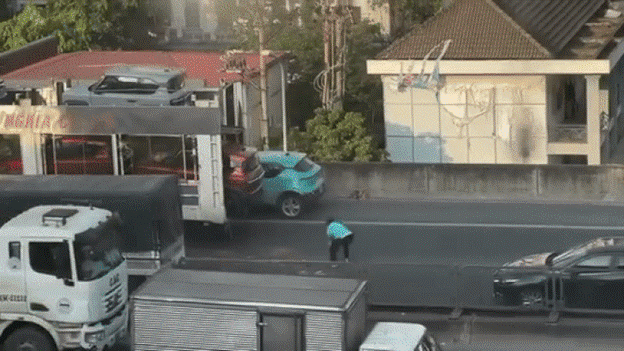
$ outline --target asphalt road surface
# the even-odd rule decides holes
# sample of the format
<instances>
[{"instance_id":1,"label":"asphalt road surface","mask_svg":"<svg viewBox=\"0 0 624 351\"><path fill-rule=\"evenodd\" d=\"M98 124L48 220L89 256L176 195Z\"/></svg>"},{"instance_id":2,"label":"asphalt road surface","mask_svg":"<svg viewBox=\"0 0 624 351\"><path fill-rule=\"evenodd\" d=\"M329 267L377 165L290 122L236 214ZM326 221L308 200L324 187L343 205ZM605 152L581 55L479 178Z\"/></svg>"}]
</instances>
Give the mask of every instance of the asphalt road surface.
<instances>
[{"instance_id":1,"label":"asphalt road surface","mask_svg":"<svg viewBox=\"0 0 624 351\"><path fill-rule=\"evenodd\" d=\"M327 241L324 231L324 221L329 216L345 221L355 234L352 258L357 261L468 264L501 264L522 255L563 249L594 237L605 235L624 235L624 207L617 203L551 203L459 201L415 201L324 199L316 207L294 220L280 218L275 211L257 210L247 218L233 220L234 240L226 240L200 226L188 225L186 234L189 242L187 255L191 257L211 257L263 259L278 259L283 258L317 260L327 260Z\"/></svg>"},{"instance_id":2,"label":"asphalt road surface","mask_svg":"<svg viewBox=\"0 0 624 351\"><path fill-rule=\"evenodd\" d=\"M379 275L397 286L409 286L408 294L389 294L387 285L374 287L371 293L393 302L408 302L416 296L432 303L445 301L445 283L454 273L447 267L466 267L477 277L490 284L489 269L527 254L561 250L595 237L609 235L624 235L624 207L617 203L506 202L469 200L436 200L424 199L412 201L380 200L322 199L318 205L297 219L282 219L275 211L264 209L254 210L249 217L232 220L233 238L226 237L212 228L190 223L186 225L187 257L200 260L205 259L225 270L228 261L260 260L279 271L287 268L281 261L296 262L287 267L309 274L331 275L341 270L350 271L364 268L369 277ZM624 350L623 320L602 318L578 319L561 319L557 324L548 324L545 316L530 317L514 316L503 318L469 314L452 321L447 314L384 312L369 313L370 322L377 320L406 320L420 322L430 327L446 350ZM340 264L334 269L327 263L328 249L324 221L329 215L342 220L355 232L350 264ZM431 289L414 294L417 286L428 285ZM116 350L130 350L126 343Z\"/></svg>"}]
</instances>

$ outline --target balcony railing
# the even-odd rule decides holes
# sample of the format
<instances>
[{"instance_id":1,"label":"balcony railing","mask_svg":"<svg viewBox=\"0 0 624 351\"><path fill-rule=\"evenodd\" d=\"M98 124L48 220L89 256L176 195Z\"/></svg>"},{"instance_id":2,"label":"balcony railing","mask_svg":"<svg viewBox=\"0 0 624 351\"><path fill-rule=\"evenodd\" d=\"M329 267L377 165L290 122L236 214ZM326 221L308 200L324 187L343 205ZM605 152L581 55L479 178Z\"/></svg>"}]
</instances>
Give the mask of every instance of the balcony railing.
<instances>
[{"instance_id":1,"label":"balcony railing","mask_svg":"<svg viewBox=\"0 0 624 351\"><path fill-rule=\"evenodd\" d=\"M551 125L550 129L549 138L549 142L576 143L587 143L587 126L578 124L560 124L558 125Z\"/></svg>"}]
</instances>

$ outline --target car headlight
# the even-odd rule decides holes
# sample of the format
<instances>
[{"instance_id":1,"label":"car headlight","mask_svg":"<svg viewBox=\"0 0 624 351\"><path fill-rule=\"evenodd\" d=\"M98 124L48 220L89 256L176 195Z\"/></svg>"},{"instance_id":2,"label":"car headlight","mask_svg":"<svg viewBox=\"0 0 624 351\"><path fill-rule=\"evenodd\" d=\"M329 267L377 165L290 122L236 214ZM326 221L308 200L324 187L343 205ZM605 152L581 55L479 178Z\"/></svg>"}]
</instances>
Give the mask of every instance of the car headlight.
<instances>
[{"instance_id":1,"label":"car headlight","mask_svg":"<svg viewBox=\"0 0 624 351\"><path fill-rule=\"evenodd\" d=\"M501 284L512 284L516 283L521 280L518 278L502 278L500 279L496 279L498 280L497 282Z\"/></svg>"},{"instance_id":2,"label":"car headlight","mask_svg":"<svg viewBox=\"0 0 624 351\"><path fill-rule=\"evenodd\" d=\"M105 331L101 329L101 331L85 333L85 341L89 344L95 344L98 342L103 340L105 335Z\"/></svg>"}]
</instances>

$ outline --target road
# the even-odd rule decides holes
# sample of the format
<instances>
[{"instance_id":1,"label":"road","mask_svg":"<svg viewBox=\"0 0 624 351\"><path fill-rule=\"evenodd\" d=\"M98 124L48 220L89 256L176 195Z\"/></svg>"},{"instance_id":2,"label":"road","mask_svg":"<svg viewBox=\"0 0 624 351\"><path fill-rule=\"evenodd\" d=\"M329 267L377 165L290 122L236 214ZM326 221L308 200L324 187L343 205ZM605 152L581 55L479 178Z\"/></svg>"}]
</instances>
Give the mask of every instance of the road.
<instances>
[{"instance_id":1,"label":"road","mask_svg":"<svg viewBox=\"0 0 624 351\"><path fill-rule=\"evenodd\" d=\"M234 240L216 236L198 226L188 226L186 235L189 239L186 252L189 257L216 257L227 258L327 260L327 242L324 232L324 220L330 215L345 221L356 235L352 247L352 260L363 262L404 262L417 263L497 265L527 254L564 249L595 236L624 234L624 207L618 204L554 203L516 203L465 201L412 201L324 199L314 210L295 220L283 220L272 211L257 211L248 218L233 220Z\"/></svg>"},{"instance_id":2,"label":"road","mask_svg":"<svg viewBox=\"0 0 624 351\"><path fill-rule=\"evenodd\" d=\"M264 265L253 263L253 269L295 270L303 274L340 275L341 270L351 273L364 266L369 277L379 274L398 286L407 286L407 294L393 294L384 286L371 289L372 298L409 302L414 297L431 303L447 301L444 295L450 287L446 285L453 272L443 267L468 266L491 287L488 265L493 267L527 254L564 249L579 242L602 235L618 235L624 231L624 208L620 204L497 202L485 202L473 200L435 200L413 201L378 200L324 199L314 210L295 220L285 220L269 210L254 211L249 218L233 220L234 238L230 239L215 232L208 227L187 223L187 258L206 259L216 269L237 269L236 264L227 264L229 260L265 260ZM511 315L505 318L471 314L463 315L457 320L449 320L449 313L442 314L378 311L369 314L369 320L403 320L421 322L431 328L446 350L482 350L486 351L513 350L624 350L624 340L621 335L624 320L600 319L562 319L556 324L548 325L546 316L528 317ZM335 269L327 264L327 242L324 232L324 220L330 215L345 221L356 235L352 248L352 264L339 264ZM278 260L289 260L296 263L284 266ZM121 345L118 351L129 350L128 345ZM417 290L422 286L430 286L428 291ZM471 289L481 289L478 284Z\"/></svg>"}]
</instances>

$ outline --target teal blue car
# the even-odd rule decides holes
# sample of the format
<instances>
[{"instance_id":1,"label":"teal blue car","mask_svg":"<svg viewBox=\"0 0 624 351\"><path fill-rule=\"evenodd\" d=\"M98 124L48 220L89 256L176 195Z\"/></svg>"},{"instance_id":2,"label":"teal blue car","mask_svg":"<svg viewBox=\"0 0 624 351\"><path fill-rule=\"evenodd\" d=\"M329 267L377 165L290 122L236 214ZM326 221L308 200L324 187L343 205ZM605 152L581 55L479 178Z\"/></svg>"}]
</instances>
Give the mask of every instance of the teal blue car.
<instances>
[{"instance_id":1,"label":"teal blue car","mask_svg":"<svg viewBox=\"0 0 624 351\"><path fill-rule=\"evenodd\" d=\"M263 191L261 197L262 203L274 206L279 209L284 216L291 218L298 217L304 207L318 199L325 192L325 179L322 167L309 159L305 153L295 152L269 151L259 151L258 156L265 173L263 181Z\"/></svg>"}]
</instances>

